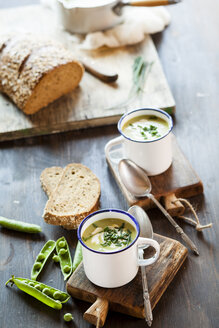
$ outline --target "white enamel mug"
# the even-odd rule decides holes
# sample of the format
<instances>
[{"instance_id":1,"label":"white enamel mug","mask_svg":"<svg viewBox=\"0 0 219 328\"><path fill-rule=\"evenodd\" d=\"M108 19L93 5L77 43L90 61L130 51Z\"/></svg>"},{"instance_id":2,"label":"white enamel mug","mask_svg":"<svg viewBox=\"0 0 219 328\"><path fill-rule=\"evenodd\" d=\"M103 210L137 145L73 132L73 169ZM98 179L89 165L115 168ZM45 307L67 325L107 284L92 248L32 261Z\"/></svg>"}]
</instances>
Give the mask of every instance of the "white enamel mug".
<instances>
[{"instance_id":1,"label":"white enamel mug","mask_svg":"<svg viewBox=\"0 0 219 328\"><path fill-rule=\"evenodd\" d=\"M172 162L172 154L171 133L173 126L172 118L169 114L164 111L160 109L150 108L145 108L141 109L136 109L129 112L123 115L119 121L117 126L121 136L113 139L108 142L105 147L105 154L107 159L109 159L109 153L112 147L118 145L122 145L123 149L123 154L124 158L128 158L144 169L149 176L152 176L160 174L167 170L170 166ZM134 140L127 136L123 133L122 129L125 123L131 119L143 115L150 115L159 117L165 120L168 124L169 128L166 134L154 140L150 140L138 141Z\"/></svg>"},{"instance_id":2,"label":"white enamel mug","mask_svg":"<svg viewBox=\"0 0 219 328\"><path fill-rule=\"evenodd\" d=\"M147 266L153 264L158 259L160 251L160 246L155 240L146 238L139 237L140 231L139 225L135 218L126 211L115 209L104 209L93 213L86 217L81 223L78 229L77 235L79 240L82 245L83 263L86 276L91 282L101 287L110 288L120 287L130 282L136 275L140 266ZM106 252L101 252L90 248L83 242L82 237L83 233L88 226L97 221L106 218L116 218L124 220L131 224L136 229L137 233L136 237L129 245L122 249L116 251ZM151 246L157 251L153 257L146 259L140 259L138 250L139 248L143 249Z\"/></svg>"}]
</instances>

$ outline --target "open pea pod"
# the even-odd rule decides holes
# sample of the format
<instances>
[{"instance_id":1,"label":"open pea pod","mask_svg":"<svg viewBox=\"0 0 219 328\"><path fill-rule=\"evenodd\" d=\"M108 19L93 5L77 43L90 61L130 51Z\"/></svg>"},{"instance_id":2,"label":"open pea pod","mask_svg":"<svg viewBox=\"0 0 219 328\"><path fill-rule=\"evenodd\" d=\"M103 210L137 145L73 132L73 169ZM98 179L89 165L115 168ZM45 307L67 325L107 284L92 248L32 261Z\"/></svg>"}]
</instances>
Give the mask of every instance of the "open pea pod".
<instances>
[{"instance_id":1,"label":"open pea pod","mask_svg":"<svg viewBox=\"0 0 219 328\"><path fill-rule=\"evenodd\" d=\"M69 247L65 238L66 237L60 237L56 242L56 251L59 257L59 261L62 273L64 277L64 281L65 280L71 275L72 271L72 262L71 255L69 249Z\"/></svg>"},{"instance_id":2,"label":"open pea pod","mask_svg":"<svg viewBox=\"0 0 219 328\"><path fill-rule=\"evenodd\" d=\"M57 289L36 281L24 278L16 277L13 276L6 282L6 286L10 282L12 286L14 283L18 288L28 294L37 299L43 303L53 308L58 310L62 308L62 303L63 303L67 302L70 297L67 293L64 292Z\"/></svg>"},{"instance_id":3,"label":"open pea pod","mask_svg":"<svg viewBox=\"0 0 219 328\"><path fill-rule=\"evenodd\" d=\"M54 250L56 246L56 242L53 240L48 240L45 244L36 258L35 262L32 268L31 275L31 279L35 281L42 270L49 257Z\"/></svg>"}]
</instances>

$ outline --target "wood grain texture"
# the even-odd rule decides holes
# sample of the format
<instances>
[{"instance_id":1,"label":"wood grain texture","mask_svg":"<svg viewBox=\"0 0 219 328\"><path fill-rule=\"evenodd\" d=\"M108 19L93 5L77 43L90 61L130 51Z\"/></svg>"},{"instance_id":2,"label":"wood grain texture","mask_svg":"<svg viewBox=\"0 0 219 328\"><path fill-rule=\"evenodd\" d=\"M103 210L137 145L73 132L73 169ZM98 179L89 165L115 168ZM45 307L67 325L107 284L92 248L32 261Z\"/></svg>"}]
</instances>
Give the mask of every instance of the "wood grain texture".
<instances>
[{"instance_id":1,"label":"wood grain texture","mask_svg":"<svg viewBox=\"0 0 219 328\"><path fill-rule=\"evenodd\" d=\"M185 213L185 208L183 204L178 200L174 193L168 195L164 197L163 196L163 200L165 208L170 215L173 216L180 216Z\"/></svg>"},{"instance_id":2,"label":"wood grain texture","mask_svg":"<svg viewBox=\"0 0 219 328\"><path fill-rule=\"evenodd\" d=\"M177 197L187 198L190 197L195 196L203 192L203 185L200 179L182 152L177 143L176 139L172 134L173 156L173 162L171 166L168 170L163 173L159 175L150 177L150 179L152 186L152 194L159 200L173 194ZM110 155L109 161L107 161L112 174L130 206L134 205L138 205L144 207L147 209L157 206L151 200L146 197L138 198L134 196L126 189L121 180L119 175L118 168L118 164L121 159L124 158L123 152L121 146L120 148L112 149ZM177 204L174 208L170 210L170 213L179 212L183 211L180 204L178 209Z\"/></svg>"},{"instance_id":3,"label":"wood grain texture","mask_svg":"<svg viewBox=\"0 0 219 328\"><path fill-rule=\"evenodd\" d=\"M219 287L218 283L219 269L218 235L219 229L218 215L219 211L218 193L219 171L218 167L219 149L219 113L218 109L219 53L218 33L219 27L219 13L218 0L189 0L168 8L171 13L172 20L170 26L163 32L152 36L177 105L175 116L174 133L183 152L203 182L205 193L189 199L196 209L202 224L213 221L213 228L199 233L186 223L178 221L188 235L198 246L200 253L198 257L189 252L188 257L161 298L153 311L153 328L218 328L219 316ZM67 326L63 319L63 313L71 312L75 319L68 327L92 328L82 317L90 304L83 301L70 299L60 312L51 309L13 287L6 288L4 284L12 274L19 276L30 277L30 271L36 257L46 240L65 236L70 246L70 250L73 258L77 239L76 234L57 227L50 226L43 222L42 214L47 198L40 185L39 178L44 167L57 166L63 167L72 162L80 162L88 166L99 178L103 187L101 197L101 208L115 207L127 210L127 203L109 170L104 155L104 147L107 142L118 135L117 126L107 126L72 132L5 142L0 143L0 215L42 225L43 233L36 237L0 229L0 328L66 328ZM145 328L146 324L144 320L110 311L104 328ZM147 210L155 232L180 241L180 238L158 209ZM65 285L59 266L50 261L38 280L65 291ZM0 7L32 3L37 0L0 0Z\"/></svg>"},{"instance_id":4,"label":"wood grain texture","mask_svg":"<svg viewBox=\"0 0 219 328\"><path fill-rule=\"evenodd\" d=\"M91 283L87 278L84 272L83 264L81 264L67 282L67 290L72 296L89 302L94 303L97 297L109 301L109 305L111 310L131 315L132 316L140 318L144 318L144 308L141 273L140 270L135 278L129 283L121 287L113 289L108 289L99 287ZM153 309L183 263L188 253L187 248L177 241L155 234L154 239L158 241L160 245L160 255L158 261L152 265L146 268L148 285L152 309Z\"/></svg>"},{"instance_id":5,"label":"wood grain texture","mask_svg":"<svg viewBox=\"0 0 219 328\"><path fill-rule=\"evenodd\" d=\"M52 103L37 113L28 117L23 113L5 96L0 93L0 141L38 135L48 134L100 125L108 125L117 122L119 117L126 111L132 108L149 107L156 107L165 109L172 113L175 107L175 103L165 77L155 48L152 40L150 36L145 37L145 41L135 46L125 47L114 49L103 49L91 52L80 50L73 36L63 30L59 25L53 11L38 5L2 10L0 12L0 29L1 33L7 33L12 32L21 33L28 32L57 40L64 44L68 49L74 53L76 58L82 59L86 56L86 61L97 70L107 72L113 71L119 74L119 78L117 82L113 84L107 84L100 81L89 74L85 73L79 87L72 92ZM128 97L129 92L132 86L132 66L135 58L141 54L147 62L153 62L151 70L146 81L144 89L142 94L127 105L121 105Z\"/></svg>"},{"instance_id":6,"label":"wood grain texture","mask_svg":"<svg viewBox=\"0 0 219 328\"><path fill-rule=\"evenodd\" d=\"M84 313L83 318L90 323L97 326L99 323L99 327L103 327L105 323L106 318L108 313L109 303L106 299L102 299L98 298L96 300L88 310Z\"/></svg>"}]
</instances>

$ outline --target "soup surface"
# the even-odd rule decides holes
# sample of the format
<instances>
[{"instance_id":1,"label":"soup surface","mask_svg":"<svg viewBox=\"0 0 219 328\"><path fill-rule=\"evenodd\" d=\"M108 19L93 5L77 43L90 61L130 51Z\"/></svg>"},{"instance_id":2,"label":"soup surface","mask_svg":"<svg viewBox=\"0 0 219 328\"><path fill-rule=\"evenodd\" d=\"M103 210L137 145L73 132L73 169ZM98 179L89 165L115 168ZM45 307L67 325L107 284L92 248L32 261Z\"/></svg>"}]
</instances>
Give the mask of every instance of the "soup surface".
<instances>
[{"instance_id":1,"label":"soup surface","mask_svg":"<svg viewBox=\"0 0 219 328\"><path fill-rule=\"evenodd\" d=\"M169 130L169 126L168 122L161 118L153 115L144 115L133 118L126 122L122 128L122 132L128 137L134 140L139 141L147 141L154 140L161 137L166 134Z\"/></svg>"},{"instance_id":2,"label":"soup surface","mask_svg":"<svg viewBox=\"0 0 219 328\"><path fill-rule=\"evenodd\" d=\"M124 248L130 244L136 237L137 233L136 228L131 224L124 220L115 218L104 218L106 219L99 220L87 227L84 232L82 236L83 242L90 248L102 252L109 252L119 250Z\"/></svg>"}]
</instances>

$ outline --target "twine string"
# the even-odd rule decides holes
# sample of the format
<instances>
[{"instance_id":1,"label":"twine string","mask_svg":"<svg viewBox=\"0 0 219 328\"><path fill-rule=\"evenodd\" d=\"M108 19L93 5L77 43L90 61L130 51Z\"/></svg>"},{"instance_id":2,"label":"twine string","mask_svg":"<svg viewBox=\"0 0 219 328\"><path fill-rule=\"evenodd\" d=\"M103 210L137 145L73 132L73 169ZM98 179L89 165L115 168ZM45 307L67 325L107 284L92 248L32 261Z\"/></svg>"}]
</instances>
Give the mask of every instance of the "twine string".
<instances>
[{"instance_id":1,"label":"twine string","mask_svg":"<svg viewBox=\"0 0 219 328\"><path fill-rule=\"evenodd\" d=\"M201 231L207 228L211 228L212 227L212 223L207 224L205 225L201 225L197 214L194 208L191 203L187 200L183 198L178 198L178 199L172 202L173 203L175 203L179 201L183 203L188 206L191 211L193 214L195 218L195 220L191 218L183 216L177 216L181 219L182 219L191 224L194 225L197 231Z\"/></svg>"},{"instance_id":2,"label":"twine string","mask_svg":"<svg viewBox=\"0 0 219 328\"><path fill-rule=\"evenodd\" d=\"M98 308L96 308L97 315L97 319L96 328L99 328L100 320L100 309Z\"/></svg>"}]
</instances>

